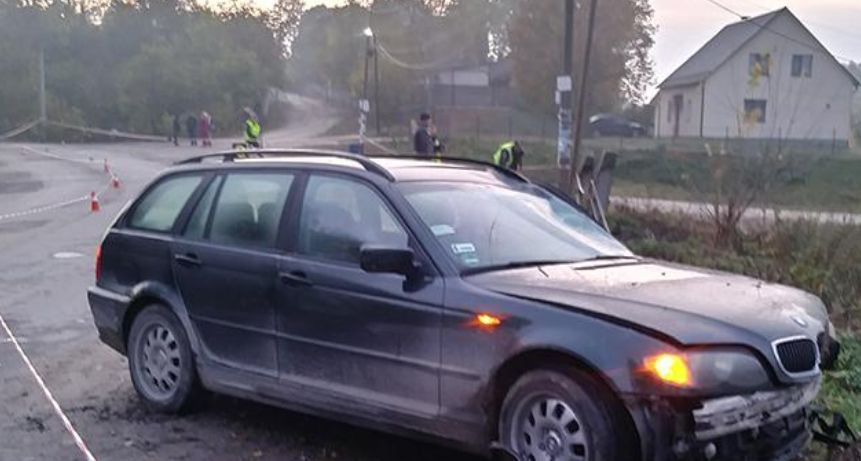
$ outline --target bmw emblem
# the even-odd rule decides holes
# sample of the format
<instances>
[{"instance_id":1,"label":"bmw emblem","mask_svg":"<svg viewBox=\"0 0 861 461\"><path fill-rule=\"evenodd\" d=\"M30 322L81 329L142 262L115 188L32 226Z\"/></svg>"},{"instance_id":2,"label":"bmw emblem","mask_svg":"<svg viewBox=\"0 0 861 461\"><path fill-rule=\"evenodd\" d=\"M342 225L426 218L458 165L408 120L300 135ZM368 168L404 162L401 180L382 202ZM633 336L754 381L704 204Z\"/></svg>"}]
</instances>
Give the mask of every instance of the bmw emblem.
<instances>
[{"instance_id":1,"label":"bmw emblem","mask_svg":"<svg viewBox=\"0 0 861 461\"><path fill-rule=\"evenodd\" d=\"M802 318L803 317L797 316L792 316L791 319L798 325L802 327L807 327L808 325L807 321Z\"/></svg>"}]
</instances>

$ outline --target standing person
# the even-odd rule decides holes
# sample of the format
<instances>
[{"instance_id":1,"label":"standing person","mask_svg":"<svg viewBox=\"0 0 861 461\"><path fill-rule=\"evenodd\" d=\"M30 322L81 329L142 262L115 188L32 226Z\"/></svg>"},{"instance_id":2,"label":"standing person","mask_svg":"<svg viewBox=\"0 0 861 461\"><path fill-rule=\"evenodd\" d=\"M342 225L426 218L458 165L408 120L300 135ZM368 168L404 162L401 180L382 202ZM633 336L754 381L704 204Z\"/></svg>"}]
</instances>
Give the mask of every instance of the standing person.
<instances>
[{"instance_id":1,"label":"standing person","mask_svg":"<svg viewBox=\"0 0 861 461\"><path fill-rule=\"evenodd\" d=\"M492 155L492 160L495 165L517 171L522 168L522 160L524 155L524 151L518 141L510 141L500 145L496 152Z\"/></svg>"},{"instance_id":2,"label":"standing person","mask_svg":"<svg viewBox=\"0 0 861 461\"><path fill-rule=\"evenodd\" d=\"M197 128L198 121L193 113L188 115L186 119L186 128L188 136L190 140L190 146L197 146Z\"/></svg>"},{"instance_id":3,"label":"standing person","mask_svg":"<svg viewBox=\"0 0 861 461\"><path fill-rule=\"evenodd\" d=\"M173 119L172 126L172 135L171 139L174 145L177 146L179 145L178 139L181 129L181 123L179 114L175 114Z\"/></svg>"},{"instance_id":4,"label":"standing person","mask_svg":"<svg viewBox=\"0 0 861 461\"><path fill-rule=\"evenodd\" d=\"M260 139L262 134L262 128L255 112L251 108L247 107L244 110L246 116L244 124L245 132L245 144L249 147L261 148L261 143Z\"/></svg>"},{"instance_id":5,"label":"standing person","mask_svg":"<svg viewBox=\"0 0 861 461\"><path fill-rule=\"evenodd\" d=\"M201 141L201 145L204 147L211 147L211 117L206 111L202 111L199 118L198 123L198 130L197 134Z\"/></svg>"},{"instance_id":6,"label":"standing person","mask_svg":"<svg viewBox=\"0 0 861 461\"><path fill-rule=\"evenodd\" d=\"M430 114L426 113L420 114L418 127L414 135L414 151L418 156L427 157L432 157L434 154L434 137L432 121Z\"/></svg>"}]
</instances>

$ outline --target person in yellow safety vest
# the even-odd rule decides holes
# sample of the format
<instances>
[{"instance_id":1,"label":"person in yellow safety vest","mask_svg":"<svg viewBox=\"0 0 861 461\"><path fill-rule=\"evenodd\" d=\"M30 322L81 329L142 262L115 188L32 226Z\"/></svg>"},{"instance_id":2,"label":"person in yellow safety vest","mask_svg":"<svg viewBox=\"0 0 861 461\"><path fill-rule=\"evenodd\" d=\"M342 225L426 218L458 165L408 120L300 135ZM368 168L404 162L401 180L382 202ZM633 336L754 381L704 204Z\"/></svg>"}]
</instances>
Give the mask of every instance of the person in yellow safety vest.
<instances>
[{"instance_id":1,"label":"person in yellow safety vest","mask_svg":"<svg viewBox=\"0 0 861 461\"><path fill-rule=\"evenodd\" d=\"M521 169L524 152L518 141L510 141L500 145L496 152L493 155L492 160L495 165L517 171Z\"/></svg>"},{"instance_id":2,"label":"person in yellow safety vest","mask_svg":"<svg viewBox=\"0 0 861 461\"><path fill-rule=\"evenodd\" d=\"M249 108L245 108L246 117L245 124L245 142L248 147L260 148L261 146L260 138L262 129L259 120L254 112Z\"/></svg>"}]
</instances>

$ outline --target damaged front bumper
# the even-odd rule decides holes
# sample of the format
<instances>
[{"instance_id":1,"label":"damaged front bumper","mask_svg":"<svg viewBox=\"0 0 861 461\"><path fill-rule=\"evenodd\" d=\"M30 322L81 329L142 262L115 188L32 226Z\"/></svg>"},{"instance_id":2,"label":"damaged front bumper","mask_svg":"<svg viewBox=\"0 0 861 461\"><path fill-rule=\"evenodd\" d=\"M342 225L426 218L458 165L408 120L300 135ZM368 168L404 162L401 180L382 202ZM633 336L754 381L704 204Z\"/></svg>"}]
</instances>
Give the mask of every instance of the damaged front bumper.
<instances>
[{"instance_id":1,"label":"damaged front bumper","mask_svg":"<svg viewBox=\"0 0 861 461\"><path fill-rule=\"evenodd\" d=\"M729 460L738 461L793 460L797 458L811 438L810 406L819 391L820 381L818 377L809 383L779 390L758 392L753 394L725 397L695 402L656 398L630 398L626 401L640 436L643 459L658 461L712 461Z\"/></svg>"}]
</instances>

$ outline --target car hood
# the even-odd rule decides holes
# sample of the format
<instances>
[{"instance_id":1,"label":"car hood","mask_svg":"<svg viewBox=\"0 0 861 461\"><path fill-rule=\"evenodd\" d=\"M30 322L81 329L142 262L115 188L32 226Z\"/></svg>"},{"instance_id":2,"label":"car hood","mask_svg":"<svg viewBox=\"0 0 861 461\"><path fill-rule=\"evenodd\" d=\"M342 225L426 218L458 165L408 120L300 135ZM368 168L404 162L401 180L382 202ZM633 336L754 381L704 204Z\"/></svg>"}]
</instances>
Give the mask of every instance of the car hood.
<instances>
[{"instance_id":1,"label":"car hood","mask_svg":"<svg viewBox=\"0 0 861 461\"><path fill-rule=\"evenodd\" d=\"M820 299L800 290L747 277L649 260L619 260L572 264L561 264L482 273L466 277L468 282L492 291L551 304L558 307L590 314L669 338L682 345L725 344L755 344L766 350L774 340L791 336L804 335L813 338L827 328L828 320L825 308Z\"/></svg>"}]
</instances>

